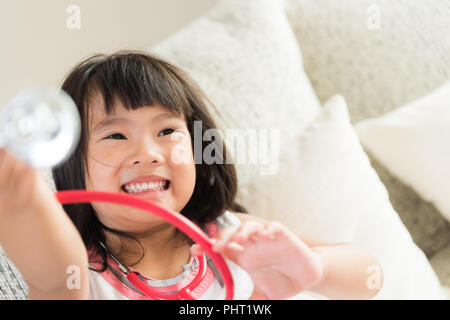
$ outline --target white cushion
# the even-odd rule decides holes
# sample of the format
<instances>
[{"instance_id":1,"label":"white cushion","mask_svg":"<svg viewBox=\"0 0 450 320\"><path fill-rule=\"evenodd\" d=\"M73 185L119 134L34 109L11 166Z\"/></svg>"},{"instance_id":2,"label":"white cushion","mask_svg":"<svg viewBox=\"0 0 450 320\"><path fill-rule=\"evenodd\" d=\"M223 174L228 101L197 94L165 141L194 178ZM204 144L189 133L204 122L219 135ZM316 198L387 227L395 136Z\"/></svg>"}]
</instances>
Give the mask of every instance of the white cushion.
<instances>
[{"instance_id":1,"label":"white cushion","mask_svg":"<svg viewBox=\"0 0 450 320\"><path fill-rule=\"evenodd\" d=\"M440 299L444 297L437 277L423 252L414 244L409 233L390 204L387 192L371 165L359 142L358 137L350 123L345 100L340 96L335 96L325 104L322 111L303 133L294 139L285 142L292 146L288 152L281 154L280 170L277 175L255 177L251 185L251 202L246 204L252 213L271 219L280 221L301 235L332 242L348 241L367 249L377 257L383 267L384 275L384 286L375 299ZM309 296L306 292L296 297L302 299Z\"/></svg>"},{"instance_id":2,"label":"white cushion","mask_svg":"<svg viewBox=\"0 0 450 320\"><path fill-rule=\"evenodd\" d=\"M404 0L347 0L343 1L329 0L282 0L289 20L293 28L301 49L305 68L317 95L322 102L336 93L342 94L348 103L350 115L353 123L369 117L379 116L404 104L426 94L450 79L450 38L448 34L450 27L450 7L447 0L418 1Z\"/></svg>"},{"instance_id":3,"label":"white cushion","mask_svg":"<svg viewBox=\"0 0 450 320\"><path fill-rule=\"evenodd\" d=\"M443 287L443 289L446 295L447 295L447 299L450 300L450 288L448 287Z\"/></svg>"},{"instance_id":4,"label":"white cushion","mask_svg":"<svg viewBox=\"0 0 450 320\"><path fill-rule=\"evenodd\" d=\"M149 50L170 61L187 71L207 94L219 111L214 108L210 110L222 131L230 128L243 129L271 129L280 130L280 139L300 131L311 121L320 109L320 105L303 70L301 54L280 2L269 0L222 0L209 12L166 40ZM255 165L238 164L236 167L241 186L246 186L252 175L260 174L261 166ZM247 197L244 187L237 197L242 200ZM230 136L225 136L226 141L231 150Z\"/></svg>"},{"instance_id":5,"label":"white cushion","mask_svg":"<svg viewBox=\"0 0 450 320\"><path fill-rule=\"evenodd\" d=\"M331 96L338 93L343 95L347 102L352 124L371 117L380 116L428 93L450 79L450 8L448 0L416 1L406 0L347 0L343 1L329 0L281 0L285 5L285 11L293 29L302 52L304 67L319 99L322 103ZM416 192L394 177L369 154L373 164L389 192L391 201L405 224L412 233L416 242L429 257L436 254L438 250L450 240L445 222L441 217L441 213L423 199Z\"/></svg>"},{"instance_id":6,"label":"white cushion","mask_svg":"<svg viewBox=\"0 0 450 320\"><path fill-rule=\"evenodd\" d=\"M358 138L350 124L343 99L337 97L302 134L306 126L317 114L320 108L302 67L302 58L278 1L264 0L233 1L221 1L211 12L150 50L186 70L196 80L218 108L219 112L211 110L221 128L274 128L280 130L280 145L279 172L274 175L262 175L249 166L237 166L240 181L238 199L253 214L273 220L279 220L294 231L311 238L333 242L354 241L372 251L380 260L385 270L385 285L378 297L395 299L410 298L433 298L443 296L436 276L424 255L413 243L409 234L390 204L386 191L370 164L359 143ZM411 282L417 285L416 289L410 287Z\"/></svg>"},{"instance_id":7,"label":"white cushion","mask_svg":"<svg viewBox=\"0 0 450 320\"><path fill-rule=\"evenodd\" d=\"M301 134L289 139L284 139L281 146L279 170L276 175L263 175L253 177L245 204L251 212L268 219L281 221L298 234L317 240L332 242L350 242L354 235L362 212L377 205L379 199L372 195L374 184L377 188L379 184L376 174L371 168L366 155L361 149L357 136L348 124L344 99L340 96L335 96Z\"/></svg>"},{"instance_id":8,"label":"white cushion","mask_svg":"<svg viewBox=\"0 0 450 320\"><path fill-rule=\"evenodd\" d=\"M364 146L394 175L413 188L425 199L433 203L450 222L450 82L429 94L387 114L382 117L364 120L356 125L357 131Z\"/></svg>"}]
</instances>

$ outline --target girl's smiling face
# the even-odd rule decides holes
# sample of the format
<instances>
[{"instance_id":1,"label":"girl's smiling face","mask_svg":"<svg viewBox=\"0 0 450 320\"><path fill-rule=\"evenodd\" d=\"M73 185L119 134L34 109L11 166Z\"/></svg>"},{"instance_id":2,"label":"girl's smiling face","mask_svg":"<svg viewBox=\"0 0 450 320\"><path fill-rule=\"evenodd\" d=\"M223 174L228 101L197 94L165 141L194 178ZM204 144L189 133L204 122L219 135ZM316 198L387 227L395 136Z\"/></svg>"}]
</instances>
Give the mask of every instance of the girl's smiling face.
<instances>
[{"instance_id":1,"label":"girl's smiling face","mask_svg":"<svg viewBox=\"0 0 450 320\"><path fill-rule=\"evenodd\" d=\"M196 179L195 164L193 158L191 136L184 119L167 109L159 105L142 107L134 110L127 110L121 104L117 104L114 113L108 116L105 114L102 100L98 96L89 103L89 130L86 179L86 189L113 192L130 192L139 197L147 198L164 207L180 212L188 202L194 191ZM138 233L145 232L151 226L161 224L162 220L158 217L130 207L106 203L92 203L98 214L100 221L110 228L127 232ZM151 187L145 191L145 186Z\"/></svg>"}]
</instances>

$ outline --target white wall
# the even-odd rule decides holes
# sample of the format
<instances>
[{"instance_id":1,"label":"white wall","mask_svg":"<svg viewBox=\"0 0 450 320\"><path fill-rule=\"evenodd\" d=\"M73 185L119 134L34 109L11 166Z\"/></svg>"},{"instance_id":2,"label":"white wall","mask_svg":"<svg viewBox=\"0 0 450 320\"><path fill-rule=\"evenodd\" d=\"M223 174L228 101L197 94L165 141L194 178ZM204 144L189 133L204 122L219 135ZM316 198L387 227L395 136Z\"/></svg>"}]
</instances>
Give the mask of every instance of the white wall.
<instances>
[{"instance_id":1,"label":"white wall","mask_svg":"<svg viewBox=\"0 0 450 320\"><path fill-rule=\"evenodd\" d=\"M94 53L111 52L122 49L145 49L184 26L213 7L218 0L57 0L1 0L0 5L0 39L1 43L0 58L0 108L4 105L25 86L36 84L60 85L63 78L73 66L83 58ZM80 29L69 29L66 22L72 15L66 11L70 5L77 5L80 9Z\"/></svg>"}]
</instances>

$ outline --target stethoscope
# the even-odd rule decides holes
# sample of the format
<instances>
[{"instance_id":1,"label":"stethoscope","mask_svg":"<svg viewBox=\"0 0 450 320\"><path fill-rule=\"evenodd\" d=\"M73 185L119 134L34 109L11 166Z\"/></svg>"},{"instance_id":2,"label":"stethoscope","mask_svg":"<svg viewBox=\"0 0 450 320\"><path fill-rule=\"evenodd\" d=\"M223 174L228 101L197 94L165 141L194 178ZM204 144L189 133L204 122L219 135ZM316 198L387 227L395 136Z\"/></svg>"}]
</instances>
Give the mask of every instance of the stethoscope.
<instances>
[{"instance_id":1,"label":"stethoscope","mask_svg":"<svg viewBox=\"0 0 450 320\"><path fill-rule=\"evenodd\" d=\"M176 293L170 294L161 293L148 284L137 272L131 270L124 264L120 260L105 244L102 244L110 256L118 265L121 271L125 274L127 279L133 286L144 294L153 299L160 300L196 300L192 293L199 284L204 280L207 270L207 254L214 263L223 281L226 291L225 300L232 300L234 295L234 284L232 276L227 264L222 255L212 250L212 244L206 234L194 223L176 211L164 208L147 199L140 198L132 195L113 192L78 190L67 190L54 193L61 204L65 204L91 202L107 202L126 205L147 211L160 217L173 225L188 236L194 241L200 245L205 253L200 256L196 256L198 259L198 272L191 282Z\"/></svg>"},{"instance_id":2,"label":"stethoscope","mask_svg":"<svg viewBox=\"0 0 450 320\"><path fill-rule=\"evenodd\" d=\"M117 263L118 267L132 285L142 293L155 300L196 300L192 293L205 278L207 269L207 262L206 255L196 256L198 260L198 266L197 264L198 271L194 278L191 282L176 293L170 294L165 294L161 293L152 286L147 283L137 272L131 270L124 264L122 262L107 245L100 241L100 244L111 258ZM191 266L190 270L192 271L195 269Z\"/></svg>"},{"instance_id":3,"label":"stethoscope","mask_svg":"<svg viewBox=\"0 0 450 320\"><path fill-rule=\"evenodd\" d=\"M39 87L26 89L20 93L4 108L0 110L0 147L6 146L19 158L36 168L47 168L54 167L68 158L78 143L80 135L80 119L78 111L74 102L64 91L52 88ZM54 193L58 200L62 204L81 203L94 201L115 203L130 206L147 211L160 217L173 225L201 246L204 252L209 256L216 266L226 288L226 294L225 299L233 299L234 289L233 280L229 269L223 257L212 250L212 245L207 235L195 224L179 213L159 206L147 199L140 198L129 194L81 190L68 190ZM199 270L194 280L188 285L175 294L161 294L143 281L137 273L131 270L121 263L121 269L129 280L138 290L155 299L194 299L192 292L203 280L207 271L205 254L199 258Z\"/></svg>"}]
</instances>

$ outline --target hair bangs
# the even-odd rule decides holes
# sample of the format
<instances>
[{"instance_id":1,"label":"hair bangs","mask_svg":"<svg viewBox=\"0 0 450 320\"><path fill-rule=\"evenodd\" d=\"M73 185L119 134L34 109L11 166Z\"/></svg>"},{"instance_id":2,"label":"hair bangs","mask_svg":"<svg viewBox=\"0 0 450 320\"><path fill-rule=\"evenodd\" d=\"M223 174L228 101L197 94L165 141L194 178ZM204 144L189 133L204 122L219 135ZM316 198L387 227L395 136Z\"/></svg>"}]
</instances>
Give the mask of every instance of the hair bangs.
<instances>
[{"instance_id":1,"label":"hair bangs","mask_svg":"<svg viewBox=\"0 0 450 320\"><path fill-rule=\"evenodd\" d=\"M103 101L105 115L110 115L114 112L117 105L121 104L128 110L134 110L146 106L154 106L158 104L181 117L192 115L192 108L189 102L188 94L185 90L184 86L176 74L164 66L144 56L121 54L115 54L97 64L93 70L91 70L91 75L87 85L89 92L85 97L89 100L94 94L100 94ZM89 101L84 102L89 104Z\"/></svg>"}]
</instances>

